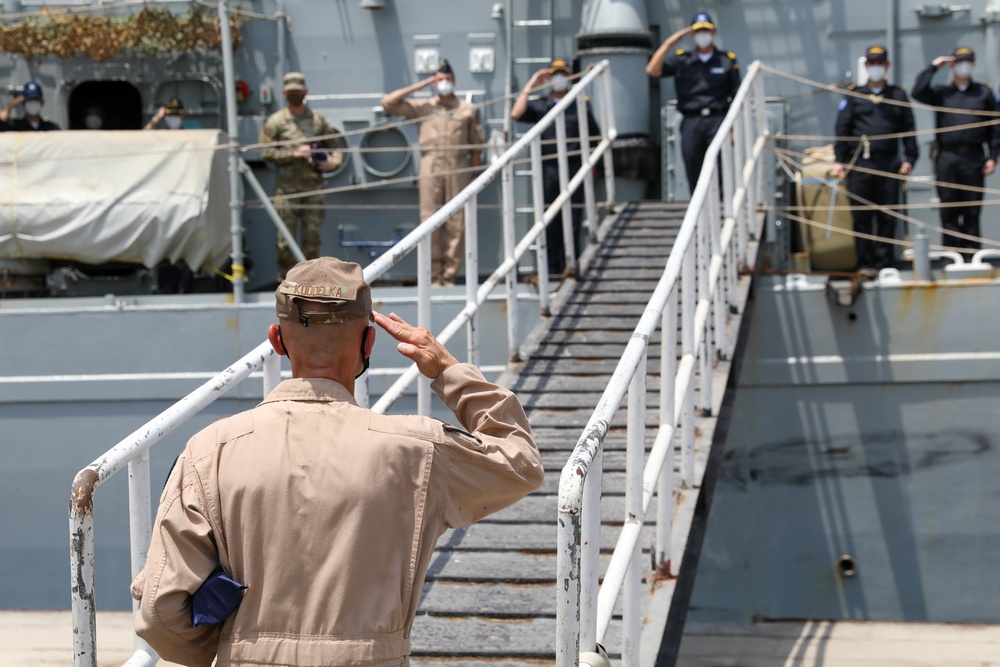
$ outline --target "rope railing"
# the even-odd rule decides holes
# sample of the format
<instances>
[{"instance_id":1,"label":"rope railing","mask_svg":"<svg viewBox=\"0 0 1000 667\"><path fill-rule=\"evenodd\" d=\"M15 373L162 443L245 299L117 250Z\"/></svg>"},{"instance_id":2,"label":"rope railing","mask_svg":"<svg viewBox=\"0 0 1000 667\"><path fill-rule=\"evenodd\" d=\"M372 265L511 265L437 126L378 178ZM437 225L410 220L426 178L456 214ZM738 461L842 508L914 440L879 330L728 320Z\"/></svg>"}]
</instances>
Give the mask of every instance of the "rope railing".
<instances>
[{"instance_id":1,"label":"rope railing","mask_svg":"<svg viewBox=\"0 0 1000 667\"><path fill-rule=\"evenodd\" d=\"M943 234L992 246L1000 247L1000 242L982 237L971 235L931 224L901 213L896 205L885 205L875 203L845 188L844 192L851 200L859 202L861 207L868 210L875 209L899 220L921 228L939 232ZM906 181L907 177L894 173L854 167L865 172L881 175ZM849 235L875 240L879 240L883 238L852 230ZM803 165L778 152L774 152L779 161L788 160L801 169ZM976 252L972 249L953 248L948 246L932 246L932 249L954 250L965 252ZM886 239L886 242L909 246L910 242L902 242L895 239Z\"/></svg>"}]
</instances>

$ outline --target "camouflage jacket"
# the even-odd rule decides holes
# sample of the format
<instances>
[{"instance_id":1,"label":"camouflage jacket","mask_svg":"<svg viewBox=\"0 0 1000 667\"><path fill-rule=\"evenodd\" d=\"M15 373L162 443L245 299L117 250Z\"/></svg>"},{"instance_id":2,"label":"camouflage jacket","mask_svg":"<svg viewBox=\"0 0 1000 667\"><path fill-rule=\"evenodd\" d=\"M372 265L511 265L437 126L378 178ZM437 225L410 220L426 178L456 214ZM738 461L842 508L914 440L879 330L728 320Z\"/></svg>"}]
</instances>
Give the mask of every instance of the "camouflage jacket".
<instances>
[{"instance_id":1,"label":"camouflage jacket","mask_svg":"<svg viewBox=\"0 0 1000 667\"><path fill-rule=\"evenodd\" d=\"M260 143L278 142L298 139L302 142L263 148L261 153L264 160L275 163L276 169L276 186L286 192L301 192L318 189L323 186L323 176L311 160L293 156L294 151L303 144L316 143L329 151L330 159L339 166L344 158L341 148L341 139L337 137L328 138L317 142L310 141L314 137L337 134L332 125L320 114L307 106L303 114L293 114L286 107L271 115L265 123L260 136Z\"/></svg>"}]
</instances>

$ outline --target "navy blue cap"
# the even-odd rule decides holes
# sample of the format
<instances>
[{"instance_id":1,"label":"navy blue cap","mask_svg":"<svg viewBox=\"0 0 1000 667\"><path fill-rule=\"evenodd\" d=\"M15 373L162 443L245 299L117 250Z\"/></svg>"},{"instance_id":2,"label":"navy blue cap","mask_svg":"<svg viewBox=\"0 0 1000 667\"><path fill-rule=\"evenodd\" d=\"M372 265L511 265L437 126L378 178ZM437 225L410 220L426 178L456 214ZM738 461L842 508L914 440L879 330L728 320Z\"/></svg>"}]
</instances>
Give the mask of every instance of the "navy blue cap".
<instances>
[{"instance_id":1,"label":"navy blue cap","mask_svg":"<svg viewBox=\"0 0 1000 667\"><path fill-rule=\"evenodd\" d=\"M702 30L712 30L716 27L710 15L706 12L701 11L695 14L691 21L691 28L693 31Z\"/></svg>"},{"instance_id":2,"label":"navy blue cap","mask_svg":"<svg viewBox=\"0 0 1000 667\"><path fill-rule=\"evenodd\" d=\"M445 59L443 59L440 64L437 70L438 73L455 75L449 62Z\"/></svg>"},{"instance_id":3,"label":"navy blue cap","mask_svg":"<svg viewBox=\"0 0 1000 667\"><path fill-rule=\"evenodd\" d=\"M879 45L871 45L866 52L866 62L888 62L888 52L885 46Z\"/></svg>"},{"instance_id":4,"label":"navy blue cap","mask_svg":"<svg viewBox=\"0 0 1000 667\"><path fill-rule=\"evenodd\" d=\"M25 100L32 99L43 99L43 93L40 85L33 81L30 81L24 85L22 95Z\"/></svg>"},{"instance_id":5,"label":"navy blue cap","mask_svg":"<svg viewBox=\"0 0 1000 667\"><path fill-rule=\"evenodd\" d=\"M954 62L969 61L975 61L975 53L970 47L960 47L955 49L952 55L954 59Z\"/></svg>"}]
</instances>

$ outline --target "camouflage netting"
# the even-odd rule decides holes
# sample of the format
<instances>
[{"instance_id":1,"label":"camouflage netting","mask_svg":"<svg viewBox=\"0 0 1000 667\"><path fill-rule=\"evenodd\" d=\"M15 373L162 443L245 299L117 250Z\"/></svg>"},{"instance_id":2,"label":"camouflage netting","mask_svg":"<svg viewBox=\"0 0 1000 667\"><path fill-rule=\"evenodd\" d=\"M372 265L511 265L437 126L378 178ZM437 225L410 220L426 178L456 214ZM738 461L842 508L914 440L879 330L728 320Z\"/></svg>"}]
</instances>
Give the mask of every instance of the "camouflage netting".
<instances>
[{"instance_id":1,"label":"camouflage netting","mask_svg":"<svg viewBox=\"0 0 1000 667\"><path fill-rule=\"evenodd\" d=\"M44 56L72 57L81 54L93 60L102 62L110 60L127 50L140 54L153 56L176 52L192 52L200 49L215 50L222 44L218 16L196 9L185 15L177 15L164 8L147 7L137 13L125 16L97 16L59 13L47 10L38 15L0 27L0 52L19 55L29 58ZM244 21L235 17L230 19L234 48L241 42L240 27Z\"/></svg>"}]
</instances>

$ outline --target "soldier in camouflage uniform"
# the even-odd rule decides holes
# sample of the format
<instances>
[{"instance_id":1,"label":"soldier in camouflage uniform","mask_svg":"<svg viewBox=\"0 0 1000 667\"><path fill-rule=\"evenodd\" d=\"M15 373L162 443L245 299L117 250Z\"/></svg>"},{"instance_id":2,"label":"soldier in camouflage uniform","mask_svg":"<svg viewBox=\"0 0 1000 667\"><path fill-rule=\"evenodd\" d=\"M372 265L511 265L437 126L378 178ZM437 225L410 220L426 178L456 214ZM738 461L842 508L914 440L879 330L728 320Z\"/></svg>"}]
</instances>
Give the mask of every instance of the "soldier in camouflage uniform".
<instances>
[{"instance_id":1,"label":"soldier in camouflage uniform","mask_svg":"<svg viewBox=\"0 0 1000 667\"><path fill-rule=\"evenodd\" d=\"M484 144L484 133L475 107L454 95L455 74L447 61L443 61L435 74L431 77L388 94L382 98L381 104L388 112L409 119L419 118L418 138L422 153L419 170L420 220L424 221L469 184L468 166L479 167L481 162L480 148L468 148ZM464 209L460 209L432 234L432 281L434 285L452 285L460 267L464 241ZM432 85L438 95L421 99L407 99L408 95Z\"/></svg>"},{"instance_id":2,"label":"soldier in camouflage uniform","mask_svg":"<svg viewBox=\"0 0 1000 667\"><path fill-rule=\"evenodd\" d=\"M302 142L267 147L262 152L263 159L274 163L276 168L276 181L275 196L320 190L324 185L323 173L337 169L343 161L339 138L330 136L337 132L322 115L308 107L304 101L308 91L303 73L291 72L284 76L283 92L287 100L287 106L269 117L261 133L260 144L298 140ZM298 241L307 259L320 257L321 231L325 215L323 195L317 194L288 200L277 199L275 205L282 220ZM277 236L277 260L280 279L284 279L286 272L297 263L282 235ZM314 137L329 137L317 141Z\"/></svg>"}]
</instances>

